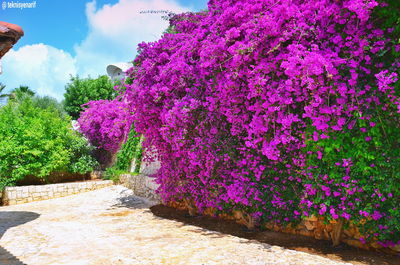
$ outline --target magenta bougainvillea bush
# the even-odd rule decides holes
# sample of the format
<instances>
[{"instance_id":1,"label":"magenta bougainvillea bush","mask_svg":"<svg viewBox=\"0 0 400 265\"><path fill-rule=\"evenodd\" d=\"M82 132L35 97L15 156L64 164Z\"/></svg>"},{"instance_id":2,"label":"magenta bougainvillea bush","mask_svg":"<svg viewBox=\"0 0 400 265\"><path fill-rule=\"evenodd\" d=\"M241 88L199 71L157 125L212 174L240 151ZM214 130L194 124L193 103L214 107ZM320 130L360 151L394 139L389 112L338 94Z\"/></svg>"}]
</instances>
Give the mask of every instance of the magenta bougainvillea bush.
<instances>
[{"instance_id":1,"label":"magenta bougainvillea bush","mask_svg":"<svg viewBox=\"0 0 400 265\"><path fill-rule=\"evenodd\" d=\"M82 112L78 121L80 132L87 137L91 144L97 147L108 151L115 154L119 149L121 145L126 139L130 130L132 122L132 118L127 104L117 99L115 100L106 100L92 101L84 105L86 109Z\"/></svg>"},{"instance_id":2,"label":"magenta bougainvillea bush","mask_svg":"<svg viewBox=\"0 0 400 265\"><path fill-rule=\"evenodd\" d=\"M161 196L167 201L192 199L200 211L212 206L222 211L236 209L249 213L260 222L291 223L311 215L324 216L327 220L334 219L349 220L357 224L368 236L360 240L378 239L383 244L397 243L400 239L400 150L399 146L400 120L400 105L397 73L399 65L393 54L400 51L398 40L391 37L392 29L381 29L371 14L378 8L385 8L387 4L371 0L345 0L341 1L321 0L210 0L207 12L179 14L170 18L172 30L156 42L140 44L135 66L129 72L130 82L126 86L125 98L132 112L136 130L145 136L144 146L154 147L161 162L161 168L156 176Z\"/></svg>"}]
</instances>

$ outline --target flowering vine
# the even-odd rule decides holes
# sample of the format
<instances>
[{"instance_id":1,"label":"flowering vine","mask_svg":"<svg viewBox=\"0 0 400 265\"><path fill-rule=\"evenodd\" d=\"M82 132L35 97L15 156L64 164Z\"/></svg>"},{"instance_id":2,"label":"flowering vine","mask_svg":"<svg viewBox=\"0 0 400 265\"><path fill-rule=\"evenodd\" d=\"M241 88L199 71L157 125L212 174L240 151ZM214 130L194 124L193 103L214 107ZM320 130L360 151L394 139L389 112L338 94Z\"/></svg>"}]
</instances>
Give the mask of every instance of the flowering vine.
<instances>
[{"instance_id":1,"label":"flowering vine","mask_svg":"<svg viewBox=\"0 0 400 265\"><path fill-rule=\"evenodd\" d=\"M370 14L380 5L376 0L349 0L339 1L317 0L308 1L296 0L210 0L206 12L181 14L173 16L170 21L174 34L166 33L159 41L140 44L135 66L127 72L132 83L126 85L125 98L132 112L136 130L145 135L145 147L155 147L162 166L156 176L160 193L164 200L192 199L200 211L208 207L220 209L240 209L261 222L289 223L314 214L330 219L353 220L373 238L378 238L384 245L399 241L399 143L400 123L399 118L398 61L385 55L388 51L400 49L390 37L391 29L379 29Z\"/></svg>"}]
</instances>

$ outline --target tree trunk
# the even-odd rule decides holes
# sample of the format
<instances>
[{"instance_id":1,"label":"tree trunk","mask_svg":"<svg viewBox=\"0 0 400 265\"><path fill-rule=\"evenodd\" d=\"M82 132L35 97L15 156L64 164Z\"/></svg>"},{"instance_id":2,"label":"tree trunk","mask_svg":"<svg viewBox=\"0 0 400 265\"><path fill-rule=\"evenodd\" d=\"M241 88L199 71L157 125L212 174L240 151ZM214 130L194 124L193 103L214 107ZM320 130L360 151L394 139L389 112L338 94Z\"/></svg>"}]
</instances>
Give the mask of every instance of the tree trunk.
<instances>
[{"instance_id":1,"label":"tree trunk","mask_svg":"<svg viewBox=\"0 0 400 265\"><path fill-rule=\"evenodd\" d=\"M190 217L191 216L196 216L197 214L197 209L192 200L186 199L184 199L184 201L188 209Z\"/></svg>"},{"instance_id":2,"label":"tree trunk","mask_svg":"<svg viewBox=\"0 0 400 265\"><path fill-rule=\"evenodd\" d=\"M341 238L343 230L344 221L343 219L339 219L335 225L334 224L333 230L331 234L331 238L333 245L334 246L338 246L340 244L341 240Z\"/></svg>"},{"instance_id":3,"label":"tree trunk","mask_svg":"<svg viewBox=\"0 0 400 265\"><path fill-rule=\"evenodd\" d=\"M255 228L255 224L254 219L251 215L252 214L245 213L239 210L240 211L236 211L236 217L244 223L248 230L253 230Z\"/></svg>"}]
</instances>

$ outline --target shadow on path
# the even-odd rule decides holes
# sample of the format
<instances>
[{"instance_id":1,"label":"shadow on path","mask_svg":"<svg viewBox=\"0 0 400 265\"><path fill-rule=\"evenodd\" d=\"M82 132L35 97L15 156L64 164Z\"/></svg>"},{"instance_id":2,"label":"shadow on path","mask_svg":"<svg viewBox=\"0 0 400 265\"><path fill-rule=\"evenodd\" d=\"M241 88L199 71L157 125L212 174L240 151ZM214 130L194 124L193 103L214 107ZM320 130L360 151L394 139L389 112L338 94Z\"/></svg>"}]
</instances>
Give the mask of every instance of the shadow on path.
<instances>
[{"instance_id":1,"label":"shadow on path","mask_svg":"<svg viewBox=\"0 0 400 265\"><path fill-rule=\"evenodd\" d=\"M152 203L146 199L141 197L139 197L131 193L132 192L128 190L124 190L120 192L120 196L117 199L117 203L113 205L111 205L111 208L120 208L139 209L146 209L155 204L156 203Z\"/></svg>"},{"instance_id":2,"label":"shadow on path","mask_svg":"<svg viewBox=\"0 0 400 265\"><path fill-rule=\"evenodd\" d=\"M15 227L26 223L36 219L41 215L33 212L21 211L1 211L0 207L0 239L9 228ZM0 245L0 264L15 265L27 265L21 261L6 249Z\"/></svg>"},{"instance_id":3,"label":"shadow on path","mask_svg":"<svg viewBox=\"0 0 400 265\"><path fill-rule=\"evenodd\" d=\"M219 219L207 216L202 216L190 217L187 212L162 205L156 205L150 208L152 213L157 217L181 222L185 225L191 225L203 228L198 231L205 235L218 237L223 236L219 233L232 235L238 237L256 241L270 245L274 245L290 249L318 255L334 260L349 262L356 264L381 265L400 265L400 256L397 256L359 249L343 244L333 248L330 241L320 240L299 235L294 235L264 230L249 231L243 226L238 224L233 221ZM243 241L244 244L249 241ZM216 233L211 231L216 231Z\"/></svg>"}]
</instances>

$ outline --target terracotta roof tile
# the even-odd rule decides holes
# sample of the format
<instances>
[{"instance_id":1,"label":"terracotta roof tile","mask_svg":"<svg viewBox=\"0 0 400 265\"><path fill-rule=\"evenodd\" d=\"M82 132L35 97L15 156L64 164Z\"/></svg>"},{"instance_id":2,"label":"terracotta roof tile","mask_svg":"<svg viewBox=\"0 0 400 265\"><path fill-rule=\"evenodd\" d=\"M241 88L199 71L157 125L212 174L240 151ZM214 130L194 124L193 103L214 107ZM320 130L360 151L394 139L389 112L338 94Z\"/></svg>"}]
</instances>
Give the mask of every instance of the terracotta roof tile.
<instances>
[{"instance_id":1,"label":"terracotta roof tile","mask_svg":"<svg viewBox=\"0 0 400 265\"><path fill-rule=\"evenodd\" d=\"M5 22L0 21L0 58L4 57L5 52L6 54L20 38L20 37L24 35L24 33L21 27L17 25Z\"/></svg>"},{"instance_id":2,"label":"terracotta roof tile","mask_svg":"<svg viewBox=\"0 0 400 265\"><path fill-rule=\"evenodd\" d=\"M12 30L16 32L21 36L25 35L24 34L24 33L23 29L19 26L18 25L6 22L4 22L0 21L0 32L2 31L1 28L9 28L7 29Z\"/></svg>"}]
</instances>

